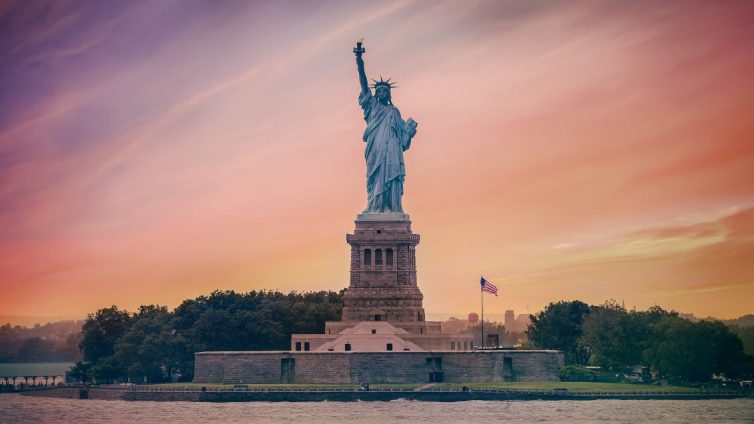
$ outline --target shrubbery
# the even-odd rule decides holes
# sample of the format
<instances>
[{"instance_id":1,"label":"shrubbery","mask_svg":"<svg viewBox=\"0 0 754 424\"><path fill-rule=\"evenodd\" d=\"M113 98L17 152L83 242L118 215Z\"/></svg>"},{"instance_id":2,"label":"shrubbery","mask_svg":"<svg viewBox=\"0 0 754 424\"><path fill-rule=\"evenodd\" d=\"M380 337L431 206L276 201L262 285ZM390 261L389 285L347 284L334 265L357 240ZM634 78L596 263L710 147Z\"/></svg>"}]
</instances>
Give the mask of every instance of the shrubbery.
<instances>
[{"instance_id":1,"label":"shrubbery","mask_svg":"<svg viewBox=\"0 0 754 424\"><path fill-rule=\"evenodd\" d=\"M561 368L559 373L559 377L561 381L573 381L590 382L596 380L596 373L592 370L576 365L568 365Z\"/></svg>"},{"instance_id":2,"label":"shrubbery","mask_svg":"<svg viewBox=\"0 0 754 424\"><path fill-rule=\"evenodd\" d=\"M751 378L754 367L754 359L744 353L742 341L721 321L703 321L696 323L682 318L675 312L667 312L656 306L646 311L627 311L613 301L597 306L589 306L580 301L551 303L544 310L532 316L532 323L528 332L531 343L536 347L564 350L567 365L597 365L615 375L630 373L633 367L639 365L649 366L651 371L658 377L680 382L709 381L715 374L731 378ZM561 374L565 380L595 378L595 374L589 375L588 370L575 367L566 367Z\"/></svg>"},{"instance_id":3,"label":"shrubbery","mask_svg":"<svg viewBox=\"0 0 754 424\"><path fill-rule=\"evenodd\" d=\"M255 291L244 293L214 291L211 295L185 301L173 311L168 311L166 307L153 305L141 306L138 312L131 313L113 306L89 315L83 326L83 338L80 345L87 365L91 366L91 372L99 382L125 381L140 382L160 382L178 379L189 382L193 377L194 352L216 350L288 350L292 333L323 333L325 321L340 319L343 301L341 293L330 292L290 293Z\"/></svg>"}]
</instances>

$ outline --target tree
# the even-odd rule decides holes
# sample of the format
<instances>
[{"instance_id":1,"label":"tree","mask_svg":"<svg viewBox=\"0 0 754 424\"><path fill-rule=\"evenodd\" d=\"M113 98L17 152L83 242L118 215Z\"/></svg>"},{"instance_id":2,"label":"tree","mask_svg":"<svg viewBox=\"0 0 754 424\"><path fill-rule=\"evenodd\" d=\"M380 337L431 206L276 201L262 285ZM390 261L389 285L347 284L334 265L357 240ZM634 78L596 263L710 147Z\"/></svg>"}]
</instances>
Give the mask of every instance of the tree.
<instances>
[{"instance_id":1,"label":"tree","mask_svg":"<svg viewBox=\"0 0 754 424\"><path fill-rule=\"evenodd\" d=\"M173 317L164 306L150 305L140 307L139 311L133 318L132 324L123 336L119 338L116 344L113 358L121 367L132 381L140 382L144 381L153 382L159 382L170 381L175 373L187 374L187 368L193 368L193 353L184 338L173 329Z\"/></svg>"},{"instance_id":2,"label":"tree","mask_svg":"<svg viewBox=\"0 0 754 424\"><path fill-rule=\"evenodd\" d=\"M79 381L80 383L85 384L90 383L92 374L91 371L91 365L87 362L80 362L82 361L74 363L76 364L71 368L70 372L70 376L74 379Z\"/></svg>"},{"instance_id":3,"label":"tree","mask_svg":"<svg viewBox=\"0 0 754 424\"><path fill-rule=\"evenodd\" d=\"M750 326L746 327L735 325L730 326L732 332L736 334L742 342L744 351L748 355L754 355L754 327Z\"/></svg>"},{"instance_id":4,"label":"tree","mask_svg":"<svg viewBox=\"0 0 754 424\"><path fill-rule=\"evenodd\" d=\"M24 341L20 334L21 327L17 326L13 327L9 324L0 326L0 362L13 362L19 349L23 345Z\"/></svg>"},{"instance_id":5,"label":"tree","mask_svg":"<svg viewBox=\"0 0 754 424\"><path fill-rule=\"evenodd\" d=\"M113 381L125 376L125 368L113 357L116 342L128 329L131 323L131 315L126 311L121 311L114 304L112 307L100 309L95 314L89 314L82 328L82 339L79 346L83 354L84 361L92 364L92 372L99 381Z\"/></svg>"},{"instance_id":6,"label":"tree","mask_svg":"<svg viewBox=\"0 0 754 424\"><path fill-rule=\"evenodd\" d=\"M590 306L580 301L561 301L556 303L550 303L541 311L530 316L531 324L527 332L530 341L535 347L547 349L556 349L564 351L566 363L586 364L589 359L590 353L588 347L581 343L582 330L581 325L590 312Z\"/></svg>"},{"instance_id":7,"label":"tree","mask_svg":"<svg viewBox=\"0 0 754 424\"><path fill-rule=\"evenodd\" d=\"M92 374L96 379L98 383L102 383L106 382L111 383L121 381L124 379L127 374L127 370L124 368L124 364L116 359L115 356L111 355L100 359L95 363L93 363L91 368Z\"/></svg>"},{"instance_id":8,"label":"tree","mask_svg":"<svg viewBox=\"0 0 754 424\"><path fill-rule=\"evenodd\" d=\"M675 313L669 313L658 307L654 307L645 312L628 312L615 301L607 301L603 305L593 306L591 312L582 324L582 332L581 343L589 347L592 354L591 361L596 364L606 368L617 370L624 370L636 365L642 364L644 351L647 347L648 340L652 332L652 327L664 316L668 316Z\"/></svg>"},{"instance_id":9,"label":"tree","mask_svg":"<svg viewBox=\"0 0 754 424\"><path fill-rule=\"evenodd\" d=\"M79 341L77 338L80 334L83 321L61 321L42 325L36 324L32 328L17 326L12 326L8 324L0 326L0 362L25 362L42 360L47 361L75 361L80 360L80 352L78 346Z\"/></svg>"},{"instance_id":10,"label":"tree","mask_svg":"<svg viewBox=\"0 0 754 424\"><path fill-rule=\"evenodd\" d=\"M703 321L697 324L704 336L709 337L713 342L715 346L715 352L713 366L713 372L725 375L726 377L737 378L747 374L748 368L748 364L751 358L745 354L741 339L737 336L723 323L719 321Z\"/></svg>"},{"instance_id":11,"label":"tree","mask_svg":"<svg viewBox=\"0 0 754 424\"><path fill-rule=\"evenodd\" d=\"M76 362L81 361L81 352L79 346L82 339L82 333L77 334L69 334L63 343L58 345L55 349L54 354L56 360Z\"/></svg>"},{"instance_id":12,"label":"tree","mask_svg":"<svg viewBox=\"0 0 754 424\"><path fill-rule=\"evenodd\" d=\"M728 377L738 377L747 374L750 360L744 353L741 341L720 321L705 321L694 323L676 316L669 316L661 319L655 328L644 356L655 371L668 378L686 381L709 381L713 373L722 374Z\"/></svg>"},{"instance_id":13,"label":"tree","mask_svg":"<svg viewBox=\"0 0 754 424\"><path fill-rule=\"evenodd\" d=\"M89 316L83 325L81 346L85 360L91 362L91 371L99 381L113 381L128 378L136 382L155 382L168 381L178 377L183 380L190 380L193 376L194 352L209 350L255 350L288 349L291 333L324 332L325 321L339 319L343 303L343 292L284 293L267 291L252 291L244 294L232 291L215 291L208 295L185 301L172 312L163 306L153 305L141 306L135 315L114 307L102 309Z\"/></svg>"},{"instance_id":14,"label":"tree","mask_svg":"<svg viewBox=\"0 0 754 424\"><path fill-rule=\"evenodd\" d=\"M207 350L238 350L235 346L242 342L236 337L240 335L231 326L232 314L225 310L207 309L191 327L191 335L194 346L200 351Z\"/></svg>"},{"instance_id":15,"label":"tree","mask_svg":"<svg viewBox=\"0 0 754 424\"><path fill-rule=\"evenodd\" d=\"M85 361L95 363L102 358L108 357L113 354L116 341L125 333L131 322L131 315L125 310L121 311L114 305L109 308L104 308L99 310L94 314L89 314L82 328L83 338L80 345Z\"/></svg>"},{"instance_id":16,"label":"tree","mask_svg":"<svg viewBox=\"0 0 754 424\"><path fill-rule=\"evenodd\" d=\"M16 354L16 360L26 362L44 362L54 360L54 343L50 341L42 339L38 337L33 337L26 340Z\"/></svg>"},{"instance_id":17,"label":"tree","mask_svg":"<svg viewBox=\"0 0 754 424\"><path fill-rule=\"evenodd\" d=\"M290 341L290 335L296 333L314 333L323 332L326 321L339 319L342 308L342 293L328 292L296 293L283 294L279 292L255 291L240 294L232 291L216 291L207 296L201 296L191 300L184 301L174 312L175 330L182 334L196 351L211 350L270 350L288 349Z\"/></svg>"}]
</instances>

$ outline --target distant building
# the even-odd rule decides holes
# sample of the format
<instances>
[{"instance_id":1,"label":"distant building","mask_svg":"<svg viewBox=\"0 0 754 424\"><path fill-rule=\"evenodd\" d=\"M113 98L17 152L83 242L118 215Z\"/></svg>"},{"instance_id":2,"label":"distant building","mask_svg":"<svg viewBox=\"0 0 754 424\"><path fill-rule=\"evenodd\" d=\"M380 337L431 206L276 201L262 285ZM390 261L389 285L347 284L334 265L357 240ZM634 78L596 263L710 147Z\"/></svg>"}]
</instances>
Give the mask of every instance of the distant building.
<instances>
[{"instance_id":1,"label":"distant building","mask_svg":"<svg viewBox=\"0 0 754 424\"><path fill-rule=\"evenodd\" d=\"M505 310L504 323L505 329L509 332L523 332L527 330L530 323L530 319L528 314L520 314L516 316L514 310Z\"/></svg>"},{"instance_id":2,"label":"distant building","mask_svg":"<svg viewBox=\"0 0 754 424\"><path fill-rule=\"evenodd\" d=\"M504 324L505 328L509 331L516 331L514 328L516 324L515 315L513 310L506 310L505 313L504 320Z\"/></svg>"},{"instance_id":3,"label":"distant building","mask_svg":"<svg viewBox=\"0 0 754 424\"><path fill-rule=\"evenodd\" d=\"M526 331L531 323L530 315L528 314L519 314L517 318L516 317L516 322L518 330L516 331Z\"/></svg>"},{"instance_id":4,"label":"distant building","mask_svg":"<svg viewBox=\"0 0 754 424\"><path fill-rule=\"evenodd\" d=\"M441 323L441 328L443 333L460 333L464 332L473 325L472 323L467 320L458 319L454 317L450 317L449 319Z\"/></svg>"},{"instance_id":5,"label":"distant building","mask_svg":"<svg viewBox=\"0 0 754 424\"><path fill-rule=\"evenodd\" d=\"M698 322L701 320L692 313L679 313L679 317L690 321L693 322Z\"/></svg>"}]
</instances>

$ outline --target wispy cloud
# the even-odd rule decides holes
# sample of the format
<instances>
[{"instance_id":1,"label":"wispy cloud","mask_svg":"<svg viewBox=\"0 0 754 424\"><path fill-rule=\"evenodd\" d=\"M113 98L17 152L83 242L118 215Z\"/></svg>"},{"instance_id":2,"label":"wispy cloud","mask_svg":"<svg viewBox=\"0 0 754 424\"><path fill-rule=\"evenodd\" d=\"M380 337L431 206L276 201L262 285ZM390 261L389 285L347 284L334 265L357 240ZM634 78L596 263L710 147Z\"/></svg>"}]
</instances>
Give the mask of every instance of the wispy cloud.
<instances>
[{"instance_id":1,"label":"wispy cloud","mask_svg":"<svg viewBox=\"0 0 754 424\"><path fill-rule=\"evenodd\" d=\"M362 121L356 98L359 88L350 48L357 37L366 36L368 75L390 75L402 83L393 98L403 115L420 121L419 133L406 157L408 173L404 203L424 239L417 252L427 309L462 312L476 307L476 292L464 288L482 272L504 280L506 307L540 306L550 300L575 296L594 302L619 297L707 314L739 313L747 308L741 300L752 294L751 240L754 152L751 148L754 58L748 54L754 34L754 11L748 1L715 4L685 1L616 3L511 1L501 2L410 1L329 3L263 2L219 3L3 2L0 11L0 285L3 297L20 306L41 291L66 302L46 304L51 313L82 313L111 302L114 288L127 307L158 300L167 304L216 288L342 288L348 280L342 235L364 203ZM73 289L88 289L81 299L65 297Z\"/></svg>"}]
</instances>

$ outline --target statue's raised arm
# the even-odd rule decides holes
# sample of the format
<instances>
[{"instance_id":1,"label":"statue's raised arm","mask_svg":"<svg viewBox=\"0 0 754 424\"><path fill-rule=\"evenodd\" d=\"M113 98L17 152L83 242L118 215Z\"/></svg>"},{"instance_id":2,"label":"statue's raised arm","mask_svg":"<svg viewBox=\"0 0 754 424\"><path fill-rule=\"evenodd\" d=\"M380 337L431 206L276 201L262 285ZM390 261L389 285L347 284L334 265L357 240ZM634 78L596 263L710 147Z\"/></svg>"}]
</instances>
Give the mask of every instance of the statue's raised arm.
<instances>
[{"instance_id":1,"label":"statue's raised arm","mask_svg":"<svg viewBox=\"0 0 754 424\"><path fill-rule=\"evenodd\" d=\"M364 213L403 213L402 204L403 185L405 177L405 167L403 152L410 148L412 139L416 134L417 122L410 118L406 121L403 120L399 111L392 103L391 89L396 87L390 78L384 81L381 75L379 81L373 79L374 94L372 95L365 71L362 56L365 50L361 39L354 49L361 88L359 103L364 113L364 119L367 125L362 138L366 145L365 154L367 173L367 207Z\"/></svg>"},{"instance_id":2,"label":"statue's raised arm","mask_svg":"<svg viewBox=\"0 0 754 424\"><path fill-rule=\"evenodd\" d=\"M354 49L354 53L356 57L356 62L359 75L359 80L361 87L362 93L368 94L370 89L369 88L367 77L365 72L364 63L362 56L362 54L366 51L363 47L363 39L358 41Z\"/></svg>"}]
</instances>

